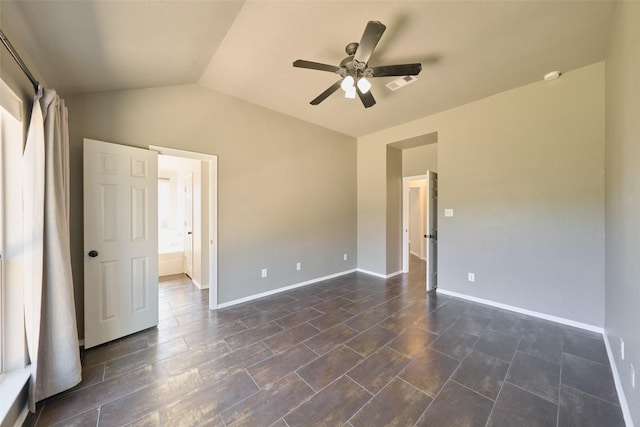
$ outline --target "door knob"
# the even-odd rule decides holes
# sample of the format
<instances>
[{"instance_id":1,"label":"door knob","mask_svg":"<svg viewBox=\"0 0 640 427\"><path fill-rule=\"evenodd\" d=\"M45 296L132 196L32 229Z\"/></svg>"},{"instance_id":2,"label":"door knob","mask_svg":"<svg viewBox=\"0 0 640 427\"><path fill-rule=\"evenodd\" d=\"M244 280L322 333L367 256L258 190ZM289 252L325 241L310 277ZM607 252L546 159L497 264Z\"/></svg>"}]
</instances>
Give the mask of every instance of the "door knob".
<instances>
[{"instance_id":1,"label":"door knob","mask_svg":"<svg viewBox=\"0 0 640 427\"><path fill-rule=\"evenodd\" d=\"M91 257L97 257L98 255L98 251L94 250L90 250L92 251L89 251L88 255Z\"/></svg>"},{"instance_id":2,"label":"door knob","mask_svg":"<svg viewBox=\"0 0 640 427\"><path fill-rule=\"evenodd\" d=\"M189 235L190 235L193 233L190 231L186 233Z\"/></svg>"}]
</instances>

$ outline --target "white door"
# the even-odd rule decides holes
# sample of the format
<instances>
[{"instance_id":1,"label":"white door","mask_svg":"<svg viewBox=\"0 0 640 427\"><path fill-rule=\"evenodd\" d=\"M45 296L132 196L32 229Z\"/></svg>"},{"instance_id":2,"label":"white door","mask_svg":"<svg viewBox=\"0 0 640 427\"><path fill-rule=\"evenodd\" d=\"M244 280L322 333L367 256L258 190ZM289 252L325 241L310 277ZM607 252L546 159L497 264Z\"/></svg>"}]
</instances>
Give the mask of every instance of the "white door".
<instances>
[{"instance_id":1,"label":"white door","mask_svg":"<svg viewBox=\"0 0 640 427\"><path fill-rule=\"evenodd\" d=\"M185 228L184 232L185 238L184 252L185 262L184 269L185 267L185 273L191 278L193 278L193 173L191 171L185 175L184 181L185 185L184 193L185 207Z\"/></svg>"},{"instance_id":2,"label":"white door","mask_svg":"<svg viewBox=\"0 0 640 427\"><path fill-rule=\"evenodd\" d=\"M426 231L426 291L431 291L437 289L437 208L437 174L431 171L427 171L427 193L425 198L426 202L426 220L427 224Z\"/></svg>"},{"instance_id":3,"label":"white door","mask_svg":"<svg viewBox=\"0 0 640 427\"><path fill-rule=\"evenodd\" d=\"M157 153L148 150L87 139L84 139L84 272L85 349L158 325L158 298L157 181Z\"/></svg>"}]
</instances>

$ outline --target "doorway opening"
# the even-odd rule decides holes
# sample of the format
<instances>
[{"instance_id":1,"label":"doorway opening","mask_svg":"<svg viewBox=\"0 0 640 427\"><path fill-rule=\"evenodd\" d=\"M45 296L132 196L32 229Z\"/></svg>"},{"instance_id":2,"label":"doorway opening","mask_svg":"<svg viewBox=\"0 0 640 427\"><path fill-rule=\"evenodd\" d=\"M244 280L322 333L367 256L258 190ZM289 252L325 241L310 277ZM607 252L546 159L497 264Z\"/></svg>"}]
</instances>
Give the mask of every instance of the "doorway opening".
<instances>
[{"instance_id":1,"label":"doorway opening","mask_svg":"<svg viewBox=\"0 0 640 427\"><path fill-rule=\"evenodd\" d=\"M185 274L195 286L201 289L209 289L209 309L217 309L217 156L162 147L152 146L149 148L158 152L158 207L159 219L158 223L159 275Z\"/></svg>"},{"instance_id":2,"label":"doorway opening","mask_svg":"<svg viewBox=\"0 0 640 427\"><path fill-rule=\"evenodd\" d=\"M426 291L436 290L437 284L437 173L428 170L425 175L418 175L403 178L403 205L402 209L403 225L403 248L402 252L403 260L403 272L408 273L418 265L420 270L424 269Z\"/></svg>"},{"instance_id":3,"label":"doorway opening","mask_svg":"<svg viewBox=\"0 0 640 427\"><path fill-rule=\"evenodd\" d=\"M410 270L410 258L412 255L422 261L426 261L426 247L423 236L426 234L426 210L427 206L426 197L427 175L417 175L403 178L403 272L407 274Z\"/></svg>"}]
</instances>

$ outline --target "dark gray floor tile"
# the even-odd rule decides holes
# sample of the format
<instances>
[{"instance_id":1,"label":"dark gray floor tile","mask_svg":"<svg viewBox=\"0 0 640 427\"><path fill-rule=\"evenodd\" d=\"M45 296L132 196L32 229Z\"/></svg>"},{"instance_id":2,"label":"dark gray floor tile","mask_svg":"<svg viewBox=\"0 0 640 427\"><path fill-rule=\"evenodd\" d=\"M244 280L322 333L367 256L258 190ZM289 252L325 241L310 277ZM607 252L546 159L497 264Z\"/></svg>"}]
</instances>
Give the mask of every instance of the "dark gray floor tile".
<instances>
[{"instance_id":1,"label":"dark gray floor tile","mask_svg":"<svg viewBox=\"0 0 640 427\"><path fill-rule=\"evenodd\" d=\"M243 317L239 320L248 328L254 328L269 322L291 314L288 310L283 308L267 312L261 312L256 310L256 313L248 316Z\"/></svg>"},{"instance_id":2,"label":"dark gray floor tile","mask_svg":"<svg viewBox=\"0 0 640 427\"><path fill-rule=\"evenodd\" d=\"M273 322L269 322L253 329L249 329L225 338L225 341L231 350L236 350L263 340L284 330L282 327Z\"/></svg>"},{"instance_id":3,"label":"dark gray floor tile","mask_svg":"<svg viewBox=\"0 0 640 427\"><path fill-rule=\"evenodd\" d=\"M159 411L155 411L150 413L146 414L140 418L129 423L124 426L126 427L155 427L161 425L160 420L160 416Z\"/></svg>"},{"instance_id":4,"label":"dark gray floor tile","mask_svg":"<svg viewBox=\"0 0 640 427\"><path fill-rule=\"evenodd\" d=\"M433 350L429 349L413 360L398 376L434 398L442 387L451 376L459 364L459 361Z\"/></svg>"},{"instance_id":5,"label":"dark gray floor tile","mask_svg":"<svg viewBox=\"0 0 640 427\"><path fill-rule=\"evenodd\" d=\"M149 346L148 341L146 336L136 334L84 351L81 356L82 366L85 368L94 365L106 362L113 359L125 356L132 353L146 349Z\"/></svg>"},{"instance_id":6,"label":"dark gray floor tile","mask_svg":"<svg viewBox=\"0 0 640 427\"><path fill-rule=\"evenodd\" d=\"M488 327L493 330L507 334L517 336L521 336L526 330L524 320L524 316L514 313L506 311L501 311L494 316Z\"/></svg>"},{"instance_id":7,"label":"dark gray floor tile","mask_svg":"<svg viewBox=\"0 0 640 427\"><path fill-rule=\"evenodd\" d=\"M459 383L493 400L497 398L500 389L509 368L509 363L497 358L490 356L478 351L472 351L462 362L452 378Z\"/></svg>"},{"instance_id":8,"label":"dark gray floor tile","mask_svg":"<svg viewBox=\"0 0 640 427\"><path fill-rule=\"evenodd\" d=\"M416 424L418 426L446 426L451 427L476 426L480 427L484 426L491 412L493 405L493 401L453 381L449 381Z\"/></svg>"},{"instance_id":9,"label":"dark gray floor tile","mask_svg":"<svg viewBox=\"0 0 640 427\"><path fill-rule=\"evenodd\" d=\"M401 333L406 330L410 328L413 324L424 316L424 313L419 312L410 310L411 307L407 307L407 308L391 315L379 323L379 325L397 334Z\"/></svg>"},{"instance_id":10,"label":"dark gray floor tile","mask_svg":"<svg viewBox=\"0 0 640 427\"><path fill-rule=\"evenodd\" d=\"M558 403L558 398L560 379L560 366L543 360L519 351L517 351L505 380L554 403Z\"/></svg>"},{"instance_id":11,"label":"dark gray floor tile","mask_svg":"<svg viewBox=\"0 0 640 427\"><path fill-rule=\"evenodd\" d=\"M38 421L38 425L49 425L69 418L90 409L96 408L103 404L125 395L129 394L155 383L157 381L154 370L150 367L146 367L136 371L130 372L112 379L100 382L88 387L69 393L56 396L47 400Z\"/></svg>"},{"instance_id":12,"label":"dark gray floor tile","mask_svg":"<svg viewBox=\"0 0 640 427\"><path fill-rule=\"evenodd\" d=\"M252 306L260 311L270 311L285 308L290 304L295 303L297 300L294 298L287 295L281 294L273 296L259 299L251 302Z\"/></svg>"},{"instance_id":13,"label":"dark gray floor tile","mask_svg":"<svg viewBox=\"0 0 640 427\"><path fill-rule=\"evenodd\" d=\"M177 425L182 426L190 426L211 425L221 412L239 403L260 391L258 387L246 372L240 371L214 384L208 384L197 393L192 393L184 395L179 395L179 400L163 406L159 409L160 417L160 425L165 426Z\"/></svg>"},{"instance_id":14,"label":"dark gray floor tile","mask_svg":"<svg viewBox=\"0 0 640 427\"><path fill-rule=\"evenodd\" d=\"M343 307L346 310L356 315L360 314L365 311L370 309L380 304L380 302L368 298L364 298Z\"/></svg>"},{"instance_id":15,"label":"dark gray floor tile","mask_svg":"<svg viewBox=\"0 0 640 427\"><path fill-rule=\"evenodd\" d=\"M418 419L430 403L432 399L428 396L414 387L403 381L397 378L390 383L377 395L362 408L350 421L351 425L355 427L394 426L412 426Z\"/></svg>"},{"instance_id":16,"label":"dark gray floor tile","mask_svg":"<svg viewBox=\"0 0 640 427\"><path fill-rule=\"evenodd\" d=\"M308 322L313 326L321 330L325 330L330 328L349 319L355 315L343 309L337 309L314 319Z\"/></svg>"},{"instance_id":17,"label":"dark gray floor tile","mask_svg":"<svg viewBox=\"0 0 640 427\"><path fill-rule=\"evenodd\" d=\"M601 335L584 331L572 331L564 330L564 344L563 351L570 354L604 364L609 364L608 354L607 353L603 338Z\"/></svg>"},{"instance_id":18,"label":"dark gray floor tile","mask_svg":"<svg viewBox=\"0 0 640 427\"><path fill-rule=\"evenodd\" d=\"M341 346L320 357L298 370L298 375L308 383L315 391L319 391L355 366L359 362L362 360L362 356L345 346Z\"/></svg>"},{"instance_id":19,"label":"dark gray floor tile","mask_svg":"<svg viewBox=\"0 0 640 427\"><path fill-rule=\"evenodd\" d=\"M304 342L310 349L321 355L326 353L341 345L358 334L357 331L342 324L339 324L318 334Z\"/></svg>"},{"instance_id":20,"label":"dark gray floor tile","mask_svg":"<svg viewBox=\"0 0 640 427\"><path fill-rule=\"evenodd\" d=\"M263 343L257 343L233 352L227 353L198 365L198 371L205 382L210 383L218 381L229 375L246 368L272 356L273 352L266 347Z\"/></svg>"},{"instance_id":21,"label":"dark gray floor tile","mask_svg":"<svg viewBox=\"0 0 640 427\"><path fill-rule=\"evenodd\" d=\"M487 328L492 319L487 317L482 316L471 313L465 313L465 315L454 322L452 328L460 329L471 335L480 336Z\"/></svg>"},{"instance_id":22,"label":"dark gray floor tile","mask_svg":"<svg viewBox=\"0 0 640 427\"><path fill-rule=\"evenodd\" d=\"M247 371L261 388L277 381L317 358L315 353L302 344L299 344L284 351L270 358L261 361L247 368Z\"/></svg>"},{"instance_id":23,"label":"dark gray floor tile","mask_svg":"<svg viewBox=\"0 0 640 427\"><path fill-rule=\"evenodd\" d=\"M562 359L562 351L563 343L560 336L543 335L530 331L526 331L521 337L518 351L523 352L554 364L560 364Z\"/></svg>"},{"instance_id":24,"label":"dark gray floor tile","mask_svg":"<svg viewBox=\"0 0 640 427\"><path fill-rule=\"evenodd\" d=\"M579 391L562 384L560 394L560 404L558 425L564 427L599 427L603 426L612 427L624 427L625 423L621 409L618 405L614 405L590 395Z\"/></svg>"},{"instance_id":25,"label":"dark gray floor tile","mask_svg":"<svg viewBox=\"0 0 640 427\"><path fill-rule=\"evenodd\" d=\"M336 310L336 308L342 308L348 305L353 304L353 301L346 298L340 296L330 300L324 301L313 306L314 309L318 310L323 313L327 313L332 312Z\"/></svg>"},{"instance_id":26,"label":"dark gray floor tile","mask_svg":"<svg viewBox=\"0 0 640 427\"><path fill-rule=\"evenodd\" d=\"M265 340L264 342L270 349L276 353L278 353L286 349L318 334L320 331L307 323L298 325L277 334Z\"/></svg>"},{"instance_id":27,"label":"dark gray floor tile","mask_svg":"<svg viewBox=\"0 0 640 427\"><path fill-rule=\"evenodd\" d=\"M99 413L99 409L96 408L80 414L64 421L57 423L51 425L51 427L78 427L93 426L97 425Z\"/></svg>"},{"instance_id":28,"label":"dark gray floor tile","mask_svg":"<svg viewBox=\"0 0 640 427\"><path fill-rule=\"evenodd\" d=\"M194 390L202 387L203 383L196 369L192 369L170 378L160 383L154 384L114 400L102 406L100 410L100 425L105 426L121 426L146 414L155 411L169 404L178 396L183 396ZM257 388L253 383L253 387Z\"/></svg>"},{"instance_id":29,"label":"dark gray floor tile","mask_svg":"<svg viewBox=\"0 0 640 427\"><path fill-rule=\"evenodd\" d=\"M489 424L515 426L555 425L558 415L561 425L620 425L621 417L603 342L599 335L552 322L435 293L424 293L424 263L412 257L410 273L385 279L354 273L220 310L208 309L208 290L197 290L185 275L160 280L160 325L81 353L84 380L79 386L37 404L36 414L28 416L24 426L96 424L95 415L104 417L100 425L123 425L139 427L204 425L218 427L229 425L266 425L289 427L285 419L292 425L413 425L417 416L433 425L444 426L482 422L486 415L467 416L476 409L472 401L493 397L503 381ZM505 366L515 360L507 374L511 380L549 398L555 373L546 363L557 362L558 350L564 350L561 379L556 379L561 407L503 379ZM319 389L318 393L298 373ZM435 400L428 414L429 399ZM446 351L463 361L444 355Z\"/></svg>"},{"instance_id":30,"label":"dark gray floor tile","mask_svg":"<svg viewBox=\"0 0 640 427\"><path fill-rule=\"evenodd\" d=\"M309 307L299 311L293 313L275 320L275 322L284 328L287 329L291 328L300 324L319 317L325 313L314 308Z\"/></svg>"},{"instance_id":31,"label":"dark gray floor tile","mask_svg":"<svg viewBox=\"0 0 640 427\"><path fill-rule=\"evenodd\" d=\"M351 418L363 405L369 401L372 396L367 391L345 376L343 376L294 410L294 411L283 418L290 427L304 426L331 426L335 425L340 426Z\"/></svg>"},{"instance_id":32,"label":"dark gray floor tile","mask_svg":"<svg viewBox=\"0 0 640 427\"><path fill-rule=\"evenodd\" d=\"M514 356L519 344L519 338L512 335L506 334L489 329L487 329L480 337L474 346L474 349L508 362L510 363Z\"/></svg>"},{"instance_id":33,"label":"dark gray floor tile","mask_svg":"<svg viewBox=\"0 0 640 427\"><path fill-rule=\"evenodd\" d=\"M254 395L234 406L221 413L223 419L226 426L254 426L263 425L267 426L276 422L315 393L302 379L295 374L291 374L273 384L270 388L262 390Z\"/></svg>"},{"instance_id":34,"label":"dark gray floor tile","mask_svg":"<svg viewBox=\"0 0 640 427\"><path fill-rule=\"evenodd\" d=\"M351 328L361 332L382 321L390 315L384 308L377 307L366 311L343 322L343 323Z\"/></svg>"},{"instance_id":35,"label":"dark gray floor tile","mask_svg":"<svg viewBox=\"0 0 640 427\"><path fill-rule=\"evenodd\" d=\"M411 359L387 347L383 347L368 357L348 372L348 376L364 387L372 394L376 394L387 384L405 367L411 362Z\"/></svg>"},{"instance_id":36,"label":"dark gray floor tile","mask_svg":"<svg viewBox=\"0 0 640 427\"><path fill-rule=\"evenodd\" d=\"M140 368L176 355L187 352L188 348L183 338L159 344L138 352L127 355L123 357L112 360L106 363L104 374L105 379L114 377Z\"/></svg>"},{"instance_id":37,"label":"dark gray floor tile","mask_svg":"<svg viewBox=\"0 0 640 427\"><path fill-rule=\"evenodd\" d=\"M561 339L562 337L561 330L562 332L562 326L555 322L544 319L527 316L528 317L522 320L521 325L525 331L536 333L534 334L544 335Z\"/></svg>"},{"instance_id":38,"label":"dark gray floor tile","mask_svg":"<svg viewBox=\"0 0 640 427\"><path fill-rule=\"evenodd\" d=\"M453 324L457 320L463 316L454 314L449 314L445 312L441 312L442 308L437 309L437 310L430 312L423 318L417 321L414 325L437 335L441 334Z\"/></svg>"},{"instance_id":39,"label":"dark gray floor tile","mask_svg":"<svg viewBox=\"0 0 640 427\"><path fill-rule=\"evenodd\" d=\"M348 346L364 356L368 356L383 346L396 336L395 333L378 325L376 325L354 337L345 343Z\"/></svg>"},{"instance_id":40,"label":"dark gray floor tile","mask_svg":"<svg viewBox=\"0 0 640 427\"><path fill-rule=\"evenodd\" d=\"M619 404L612 372L609 366L569 354L565 353L563 356L562 369L562 383L583 392L617 405Z\"/></svg>"},{"instance_id":41,"label":"dark gray floor tile","mask_svg":"<svg viewBox=\"0 0 640 427\"><path fill-rule=\"evenodd\" d=\"M428 346L438 337L434 334L414 326L399 335L386 345L387 346L403 354L414 357L425 351Z\"/></svg>"},{"instance_id":42,"label":"dark gray floor tile","mask_svg":"<svg viewBox=\"0 0 640 427\"><path fill-rule=\"evenodd\" d=\"M451 327L441 334L438 337L435 341L430 344L430 347L458 360L462 360L471 350L479 338L475 335L469 334L462 329L458 329Z\"/></svg>"},{"instance_id":43,"label":"dark gray floor tile","mask_svg":"<svg viewBox=\"0 0 640 427\"><path fill-rule=\"evenodd\" d=\"M515 386L508 383L504 383L493 410L487 423L487 427L512 427L516 426L539 427L555 427L557 419L558 406L548 401Z\"/></svg>"}]
</instances>

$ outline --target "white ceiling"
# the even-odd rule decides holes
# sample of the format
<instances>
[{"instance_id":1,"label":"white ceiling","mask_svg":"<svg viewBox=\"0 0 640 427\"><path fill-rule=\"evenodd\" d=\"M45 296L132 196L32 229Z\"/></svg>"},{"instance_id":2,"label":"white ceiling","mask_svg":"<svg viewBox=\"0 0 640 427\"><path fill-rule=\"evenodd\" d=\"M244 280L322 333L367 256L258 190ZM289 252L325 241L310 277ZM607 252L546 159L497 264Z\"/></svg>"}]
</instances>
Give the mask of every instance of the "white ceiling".
<instances>
[{"instance_id":1,"label":"white ceiling","mask_svg":"<svg viewBox=\"0 0 640 427\"><path fill-rule=\"evenodd\" d=\"M38 69L45 70L47 83L65 95L192 83L196 83L288 115L353 136L361 136L539 80L551 70L569 71L604 59L616 1L285 1L267 0L242 2L234 1L1 1L2 29L18 38ZM372 92L378 104L366 110L358 100L344 99L340 90L316 107L308 102L339 79L337 74L291 67L294 60L303 59L337 65L345 56L344 45L360 38L368 20L379 20L388 27L369 63L374 66L421 61L424 67L416 82L393 93L384 86L393 77L373 79Z\"/></svg>"}]
</instances>

